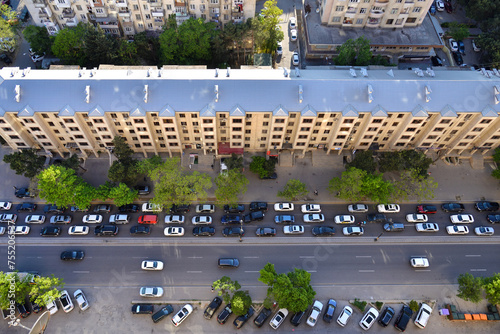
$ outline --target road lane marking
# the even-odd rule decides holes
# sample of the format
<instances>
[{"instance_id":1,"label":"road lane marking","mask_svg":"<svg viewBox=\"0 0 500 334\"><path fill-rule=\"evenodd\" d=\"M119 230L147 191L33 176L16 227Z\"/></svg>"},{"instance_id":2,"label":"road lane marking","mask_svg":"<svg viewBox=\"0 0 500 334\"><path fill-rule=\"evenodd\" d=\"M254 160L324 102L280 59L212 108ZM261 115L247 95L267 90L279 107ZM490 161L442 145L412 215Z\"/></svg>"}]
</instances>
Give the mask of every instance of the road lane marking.
<instances>
[{"instance_id":1,"label":"road lane marking","mask_svg":"<svg viewBox=\"0 0 500 334\"><path fill-rule=\"evenodd\" d=\"M261 271L243 271L246 273L258 273Z\"/></svg>"},{"instance_id":2,"label":"road lane marking","mask_svg":"<svg viewBox=\"0 0 500 334\"><path fill-rule=\"evenodd\" d=\"M358 272L369 273L371 273L375 271L376 270L358 270Z\"/></svg>"},{"instance_id":3,"label":"road lane marking","mask_svg":"<svg viewBox=\"0 0 500 334\"><path fill-rule=\"evenodd\" d=\"M187 273L202 273L202 271L187 271Z\"/></svg>"},{"instance_id":4,"label":"road lane marking","mask_svg":"<svg viewBox=\"0 0 500 334\"><path fill-rule=\"evenodd\" d=\"M487 269L470 269L471 272L483 272L487 271Z\"/></svg>"},{"instance_id":5,"label":"road lane marking","mask_svg":"<svg viewBox=\"0 0 500 334\"><path fill-rule=\"evenodd\" d=\"M193 259L201 259L204 257L193 256L192 257L188 257L188 258Z\"/></svg>"},{"instance_id":6,"label":"road lane marking","mask_svg":"<svg viewBox=\"0 0 500 334\"><path fill-rule=\"evenodd\" d=\"M246 256L243 258L254 259L254 258L257 259L260 257L256 256Z\"/></svg>"},{"instance_id":7,"label":"road lane marking","mask_svg":"<svg viewBox=\"0 0 500 334\"><path fill-rule=\"evenodd\" d=\"M313 256L299 256L299 258L303 258L305 259L312 258L316 258Z\"/></svg>"},{"instance_id":8,"label":"road lane marking","mask_svg":"<svg viewBox=\"0 0 500 334\"><path fill-rule=\"evenodd\" d=\"M131 257L134 259L139 259L148 258L146 257L143 256L139 257Z\"/></svg>"},{"instance_id":9,"label":"road lane marking","mask_svg":"<svg viewBox=\"0 0 500 334\"><path fill-rule=\"evenodd\" d=\"M464 255L467 257L481 257L481 255Z\"/></svg>"},{"instance_id":10,"label":"road lane marking","mask_svg":"<svg viewBox=\"0 0 500 334\"><path fill-rule=\"evenodd\" d=\"M144 272L142 271L131 271L131 273L135 274Z\"/></svg>"},{"instance_id":11,"label":"road lane marking","mask_svg":"<svg viewBox=\"0 0 500 334\"><path fill-rule=\"evenodd\" d=\"M315 273L318 271L314 270L307 270L308 273Z\"/></svg>"},{"instance_id":12,"label":"road lane marking","mask_svg":"<svg viewBox=\"0 0 500 334\"><path fill-rule=\"evenodd\" d=\"M420 270L414 270L417 272L429 272L432 270L427 269L424 269Z\"/></svg>"},{"instance_id":13,"label":"road lane marking","mask_svg":"<svg viewBox=\"0 0 500 334\"><path fill-rule=\"evenodd\" d=\"M356 256L356 258L370 258L373 256Z\"/></svg>"},{"instance_id":14,"label":"road lane marking","mask_svg":"<svg viewBox=\"0 0 500 334\"><path fill-rule=\"evenodd\" d=\"M90 272L88 271L73 271L73 273L78 274L87 274Z\"/></svg>"}]
</instances>

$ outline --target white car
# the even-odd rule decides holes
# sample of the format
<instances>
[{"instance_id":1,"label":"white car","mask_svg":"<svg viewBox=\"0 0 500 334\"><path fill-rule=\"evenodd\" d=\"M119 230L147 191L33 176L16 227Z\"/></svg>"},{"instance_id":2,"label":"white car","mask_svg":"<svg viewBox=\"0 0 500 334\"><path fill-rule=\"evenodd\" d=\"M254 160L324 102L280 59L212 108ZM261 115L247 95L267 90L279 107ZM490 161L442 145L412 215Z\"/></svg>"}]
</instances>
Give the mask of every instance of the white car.
<instances>
[{"instance_id":1,"label":"white car","mask_svg":"<svg viewBox=\"0 0 500 334\"><path fill-rule=\"evenodd\" d=\"M181 224L185 222L185 217L182 215L166 215L164 221L167 224L173 223L177 223Z\"/></svg>"},{"instance_id":2,"label":"white car","mask_svg":"<svg viewBox=\"0 0 500 334\"><path fill-rule=\"evenodd\" d=\"M212 220L211 216L194 216L192 219L192 224L196 225L203 224L212 224Z\"/></svg>"},{"instance_id":3,"label":"white car","mask_svg":"<svg viewBox=\"0 0 500 334\"><path fill-rule=\"evenodd\" d=\"M172 324L176 327L177 327L193 312L193 308L191 304L185 304L172 318Z\"/></svg>"},{"instance_id":4,"label":"white car","mask_svg":"<svg viewBox=\"0 0 500 334\"><path fill-rule=\"evenodd\" d=\"M348 206L348 211L351 213L364 213L368 211L368 206L364 204L353 204Z\"/></svg>"},{"instance_id":5,"label":"white car","mask_svg":"<svg viewBox=\"0 0 500 334\"><path fill-rule=\"evenodd\" d=\"M197 205L196 208L196 213L214 213L215 211L215 207L214 205L206 204L204 205Z\"/></svg>"},{"instance_id":6,"label":"white car","mask_svg":"<svg viewBox=\"0 0 500 334\"><path fill-rule=\"evenodd\" d=\"M5 234L6 228L7 227L0 226L0 235L1 235Z\"/></svg>"},{"instance_id":7,"label":"white car","mask_svg":"<svg viewBox=\"0 0 500 334\"><path fill-rule=\"evenodd\" d=\"M28 224L41 224L45 222L45 216L43 215L28 215L25 219L25 223Z\"/></svg>"},{"instance_id":8,"label":"white car","mask_svg":"<svg viewBox=\"0 0 500 334\"><path fill-rule=\"evenodd\" d=\"M304 226L300 225L287 225L283 227L283 230L284 234L303 234L304 232Z\"/></svg>"},{"instance_id":9,"label":"white car","mask_svg":"<svg viewBox=\"0 0 500 334\"><path fill-rule=\"evenodd\" d=\"M110 224L125 224L129 223L129 219L130 219L129 215L123 214L115 214L110 216L109 221Z\"/></svg>"},{"instance_id":10,"label":"white car","mask_svg":"<svg viewBox=\"0 0 500 334\"><path fill-rule=\"evenodd\" d=\"M437 11L443 11L445 10L445 6L443 1L441 0L436 0L436 7Z\"/></svg>"},{"instance_id":11,"label":"white car","mask_svg":"<svg viewBox=\"0 0 500 334\"><path fill-rule=\"evenodd\" d=\"M282 55L283 53L283 49L282 42L278 42L278 45L276 50L276 54L278 55Z\"/></svg>"},{"instance_id":12,"label":"white car","mask_svg":"<svg viewBox=\"0 0 500 334\"><path fill-rule=\"evenodd\" d=\"M450 226L447 226L446 229L448 234L459 235L464 235L469 233L469 229L467 226L459 225L454 225Z\"/></svg>"},{"instance_id":13,"label":"white car","mask_svg":"<svg viewBox=\"0 0 500 334\"><path fill-rule=\"evenodd\" d=\"M294 17L290 17L289 21L290 29L296 29L296 18Z\"/></svg>"},{"instance_id":14,"label":"white car","mask_svg":"<svg viewBox=\"0 0 500 334\"><path fill-rule=\"evenodd\" d=\"M144 203L142 206L142 212L160 212L162 211L162 207L159 205L158 205L151 203L147 202L149 203Z\"/></svg>"},{"instance_id":15,"label":"white car","mask_svg":"<svg viewBox=\"0 0 500 334\"><path fill-rule=\"evenodd\" d=\"M164 230L164 235L167 236L183 236L184 234L184 228L182 227L166 227Z\"/></svg>"},{"instance_id":16,"label":"white car","mask_svg":"<svg viewBox=\"0 0 500 334\"><path fill-rule=\"evenodd\" d=\"M292 29L290 32L290 40L293 42L297 41L297 31L296 29Z\"/></svg>"},{"instance_id":17,"label":"white car","mask_svg":"<svg viewBox=\"0 0 500 334\"><path fill-rule=\"evenodd\" d=\"M287 316L288 314L288 310L284 308L280 309L278 311L273 317L270 321L270 323L269 323L272 328L276 330L283 322Z\"/></svg>"},{"instance_id":18,"label":"white car","mask_svg":"<svg viewBox=\"0 0 500 334\"><path fill-rule=\"evenodd\" d=\"M310 314L306 321L306 324L312 327L314 327L321 312L323 308L323 304L317 300L315 300L311 309Z\"/></svg>"},{"instance_id":19,"label":"white car","mask_svg":"<svg viewBox=\"0 0 500 334\"><path fill-rule=\"evenodd\" d=\"M8 213L9 214L0 214L0 223L15 223L17 220L17 216L16 214L12 214Z\"/></svg>"},{"instance_id":20,"label":"white car","mask_svg":"<svg viewBox=\"0 0 500 334\"><path fill-rule=\"evenodd\" d=\"M12 203L10 202L0 202L0 210L10 210L12 206Z\"/></svg>"},{"instance_id":21,"label":"white car","mask_svg":"<svg viewBox=\"0 0 500 334\"><path fill-rule=\"evenodd\" d=\"M406 220L411 223L424 223L428 221L428 218L426 214L407 214L406 216Z\"/></svg>"},{"instance_id":22,"label":"white car","mask_svg":"<svg viewBox=\"0 0 500 334\"><path fill-rule=\"evenodd\" d=\"M410 259L410 263L412 267L419 268L424 268L429 267L429 262L427 258L425 257L414 257Z\"/></svg>"},{"instance_id":23,"label":"white car","mask_svg":"<svg viewBox=\"0 0 500 334\"><path fill-rule=\"evenodd\" d=\"M448 41L448 43L452 52L457 52L458 50L458 43L452 38L451 37Z\"/></svg>"},{"instance_id":24,"label":"white car","mask_svg":"<svg viewBox=\"0 0 500 334\"><path fill-rule=\"evenodd\" d=\"M360 236L364 234L364 231L363 227L360 227L355 226L351 227L344 227L343 230L343 234L346 236Z\"/></svg>"},{"instance_id":25,"label":"white car","mask_svg":"<svg viewBox=\"0 0 500 334\"><path fill-rule=\"evenodd\" d=\"M337 224L351 224L355 222L355 217L351 215L338 215L334 217L334 222Z\"/></svg>"},{"instance_id":26,"label":"white car","mask_svg":"<svg viewBox=\"0 0 500 334\"><path fill-rule=\"evenodd\" d=\"M415 225L415 227L417 232L438 232L439 230L439 228L437 224L435 223L419 223Z\"/></svg>"},{"instance_id":27,"label":"white car","mask_svg":"<svg viewBox=\"0 0 500 334\"><path fill-rule=\"evenodd\" d=\"M472 41L472 46L474 51L476 52L480 52L481 50L481 49L476 43L474 39Z\"/></svg>"},{"instance_id":28,"label":"white car","mask_svg":"<svg viewBox=\"0 0 500 334\"><path fill-rule=\"evenodd\" d=\"M294 51L292 57L292 63L294 66L298 66L300 62L300 58L298 52L296 51Z\"/></svg>"},{"instance_id":29,"label":"white car","mask_svg":"<svg viewBox=\"0 0 500 334\"><path fill-rule=\"evenodd\" d=\"M153 297L157 298L162 296L164 291L163 292L163 288L159 287L141 287L140 292L140 296L143 297Z\"/></svg>"},{"instance_id":30,"label":"white car","mask_svg":"<svg viewBox=\"0 0 500 334\"><path fill-rule=\"evenodd\" d=\"M480 226L481 227L476 227L474 231L476 235L481 236L490 236L494 235L494 230L492 227L488 227Z\"/></svg>"},{"instance_id":31,"label":"white car","mask_svg":"<svg viewBox=\"0 0 500 334\"><path fill-rule=\"evenodd\" d=\"M473 223L474 221L474 219L472 215L468 214L455 214L457 215L452 215L451 214L450 219L453 224L458 224Z\"/></svg>"},{"instance_id":32,"label":"white car","mask_svg":"<svg viewBox=\"0 0 500 334\"><path fill-rule=\"evenodd\" d=\"M337 322L340 326L345 327L351 316L353 312L352 308L348 306L345 306L337 319Z\"/></svg>"},{"instance_id":33,"label":"white car","mask_svg":"<svg viewBox=\"0 0 500 334\"><path fill-rule=\"evenodd\" d=\"M63 290L60 295L59 300L63 309L64 312L69 313L72 309L73 311L74 306L70 297L69 293L65 290Z\"/></svg>"},{"instance_id":34,"label":"white car","mask_svg":"<svg viewBox=\"0 0 500 334\"><path fill-rule=\"evenodd\" d=\"M71 226L68 231L68 234L71 235L87 235L89 232L89 227L87 226Z\"/></svg>"},{"instance_id":35,"label":"white car","mask_svg":"<svg viewBox=\"0 0 500 334\"><path fill-rule=\"evenodd\" d=\"M89 307L89 305L87 300L82 290L80 289L79 289L75 291L73 295L80 309L83 311L87 310Z\"/></svg>"},{"instance_id":36,"label":"white car","mask_svg":"<svg viewBox=\"0 0 500 334\"><path fill-rule=\"evenodd\" d=\"M374 308L372 306L359 322L360 327L364 330L366 330L370 329L375 322L379 315L379 312Z\"/></svg>"},{"instance_id":37,"label":"white car","mask_svg":"<svg viewBox=\"0 0 500 334\"><path fill-rule=\"evenodd\" d=\"M400 212L400 206L396 204L389 204L383 205L385 204L379 204L377 207L378 212L381 213L396 213Z\"/></svg>"},{"instance_id":38,"label":"white car","mask_svg":"<svg viewBox=\"0 0 500 334\"><path fill-rule=\"evenodd\" d=\"M321 212L321 208L319 204L305 204L301 206L301 212L304 213L319 213Z\"/></svg>"},{"instance_id":39,"label":"white car","mask_svg":"<svg viewBox=\"0 0 500 334\"><path fill-rule=\"evenodd\" d=\"M29 234L30 230L30 227L28 226L8 226L9 230L9 234L21 235L25 235Z\"/></svg>"},{"instance_id":40,"label":"white car","mask_svg":"<svg viewBox=\"0 0 500 334\"><path fill-rule=\"evenodd\" d=\"M294 204L290 203L276 203L274 206L274 210L277 211L293 211L294 209Z\"/></svg>"},{"instance_id":41,"label":"white car","mask_svg":"<svg viewBox=\"0 0 500 334\"><path fill-rule=\"evenodd\" d=\"M306 223L313 223L324 222L324 215L322 214L305 214L303 217L303 221Z\"/></svg>"},{"instance_id":42,"label":"white car","mask_svg":"<svg viewBox=\"0 0 500 334\"><path fill-rule=\"evenodd\" d=\"M51 299L46 302L46 307L47 311L49 311L51 315L55 314L58 310L58 307L54 299Z\"/></svg>"},{"instance_id":43,"label":"white car","mask_svg":"<svg viewBox=\"0 0 500 334\"><path fill-rule=\"evenodd\" d=\"M141 264L141 269L146 270L163 270L164 265L162 261L148 260L143 260Z\"/></svg>"},{"instance_id":44,"label":"white car","mask_svg":"<svg viewBox=\"0 0 500 334\"><path fill-rule=\"evenodd\" d=\"M90 215L85 215L82 220L84 222L82 223L91 224L99 224L102 222L103 218L103 216L101 215L97 215L94 214Z\"/></svg>"}]
</instances>

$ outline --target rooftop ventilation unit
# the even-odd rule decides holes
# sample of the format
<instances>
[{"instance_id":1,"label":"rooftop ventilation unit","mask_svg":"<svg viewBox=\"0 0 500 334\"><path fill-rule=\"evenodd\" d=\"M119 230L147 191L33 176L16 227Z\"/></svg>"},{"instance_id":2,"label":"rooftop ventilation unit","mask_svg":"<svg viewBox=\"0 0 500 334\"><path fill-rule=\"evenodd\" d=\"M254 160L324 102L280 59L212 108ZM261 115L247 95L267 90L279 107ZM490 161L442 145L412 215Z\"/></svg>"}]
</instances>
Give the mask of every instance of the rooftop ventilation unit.
<instances>
[{"instance_id":1,"label":"rooftop ventilation unit","mask_svg":"<svg viewBox=\"0 0 500 334\"><path fill-rule=\"evenodd\" d=\"M284 72L283 75L284 73L284 77L288 77L288 72L286 68L285 67L283 68Z\"/></svg>"},{"instance_id":2,"label":"rooftop ventilation unit","mask_svg":"<svg viewBox=\"0 0 500 334\"><path fill-rule=\"evenodd\" d=\"M217 68L215 68L215 77L217 78L218 77L218 73L219 69Z\"/></svg>"},{"instance_id":3,"label":"rooftop ventilation unit","mask_svg":"<svg viewBox=\"0 0 500 334\"><path fill-rule=\"evenodd\" d=\"M350 75L353 77L357 77L355 70L352 68L350 68Z\"/></svg>"},{"instance_id":4,"label":"rooftop ventilation unit","mask_svg":"<svg viewBox=\"0 0 500 334\"><path fill-rule=\"evenodd\" d=\"M493 68L493 72L495 75L500 77L500 72L495 68Z\"/></svg>"},{"instance_id":5,"label":"rooftop ventilation unit","mask_svg":"<svg viewBox=\"0 0 500 334\"><path fill-rule=\"evenodd\" d=\"M25 69L23 69L22 73L22 77L24 77L30 72L31 68L32 67L28 67Z\"/></svg>"},{"instance_id":6,"label":"rooftop ventilation unit","mask_svg":"<svg viewBox=\"0 0 500 334\"><path fill-rule=\"evenodd\" d=\"M144 102L147 103L148 101L148 85L144 85L144 91L143 89L144 95Z\"/></svg>"},{"instance_id":7,"label":"rooftop ventilation unit","mask_svg":"<svg viewBox=\"0 0 500 334\"><path fill-rule=\"evenodd\" d=\"M366 68L361 68L361 70L360 70L362 74L364 77L368 77L368 73Z\"/></svg>"},{"instance_id":8,"label":"rooftop ventilation unit","mask_svg":"<svg viewBox=\"0 0 500 334\"><path fill-rule=\"evenodd\" d=\"M215 98L215 102L218 102L219 96L218 84L217 86L216 84L214 88Z\"/></svg>"},{"instance_id":9,"label":"rooftop ventilation unit","mask_svg":"<svg viewBox=\"0 0 500 334\"><path fill-rule=\"evenodd\" d=\"M435 75L434 71L430 68L427 68L426 72L430 77L434 77Z\"/></svg>"},{"instance_id":10,"label":"rooftop ventilation unit","mask_svg":"<svg viewBox=\"0 0 500 334\"><path fill-rule=\"evenodd\" d=\"M226 77L230 77L230 69L232 68L229 67L227 68Z\"/></svg>"},{"instance_id":11,"label":"rooftop ventilation unit","mask_svg":"<svg viewBox=\"0 0 500 334\"><path fill-rule=\"evenodd\" d=\"M20 100L20 85L16 85L15 88L14 92L15 92L16 95L15 96L16 103L17 101L19 104Z\"/></svg>"},{"instance_id":12,"label":"rooftop ventilation unit","mask_svg":"<svg viewBox=\"0 0 500 334\"><path fill-rule=\"evenodd\" d=\"M299 85L299 103L302 103L303 101L303 89L302 85Z\"/></svg>"},{"instance_id":13,"label":"rooftop ventilation unit","mask_svg":"<svg viewBox=\"0 0 500 334\"><path fill-rule=\"evenodd\" d=\"M419 68L417 68L416 67L415 72L417 75L417 76L421 77L425 76L424 75L423 71Z\"/></svg>"},{"instance_id":14,"label":"rooftop ventilation unit","mask_svg":"<svg viewBox=\"0 0 500 334\"><path fill-rule=\"evenodd\" d=\"M85 95L86 93L85 101L86 103L90 103L90 85L87 85L85 89Z\"/></svg>"},{"instance_id":15,"label":"rooftop ventilation unit","mask_svg":"<svg viewBox=\"0 0 500 334\"><path fill-rule=\"evenodd\" d=\"M300 77L300 71L298 67L295 67L295 73L296 77Z\"/></svg>"}]
</instances>

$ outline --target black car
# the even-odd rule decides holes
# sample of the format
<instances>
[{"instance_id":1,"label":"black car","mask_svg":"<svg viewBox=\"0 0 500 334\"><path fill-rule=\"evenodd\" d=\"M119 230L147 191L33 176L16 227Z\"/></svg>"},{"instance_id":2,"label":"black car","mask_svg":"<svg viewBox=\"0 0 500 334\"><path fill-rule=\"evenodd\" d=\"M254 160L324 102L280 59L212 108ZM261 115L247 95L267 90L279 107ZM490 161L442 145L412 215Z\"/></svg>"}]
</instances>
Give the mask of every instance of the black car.
<instances>
[{"instance_id":1,"label":"black car","mask_svg":"<svg viewBox=\"0 0 500 334\"><path fill-rule=\"evenodd\" d=\"M269 174L269 175L264 177L260 177L260 179L274 179L272 180L277 179L277 173L273 172L275 173Z\"/></svg>"},{"instance_id":2,"label":"black car","mask_svg":"<svg viewBox=\"0 0 500 334\"><path fill-rule=\"evenodd\" d=\"M395 314L395 313L394 309L390 307L386 307L384 311L382 313L378 320L378 322L381 326L386 327L388 326Z\"/></svg>"},{"instance_id":3,"label":"black car","mask_svg":"<svg viewBox=\"0 0 500 334\"><path fill-rule=\"evenodd\" d=\"M28 298L28 302L32 303L31 304L31 308L33 312L34 313L38 313L42 311L43 311L44 307L39 305L35 302L30 302ZM37 299L35 298L37 297L33 298L33 300Z\"/></svg>"},{"instance_id":4,"label":"black car","mask_svg":"<svg viewBox=\"0 0 500 334\"><path fill-rule=\"evenodd\" d=\"M225 324L232 313L231 304L227 304L217 317L217 320L219 324L223 325Z\"/></svg>"},{"instance_id":5,"label":"black car","mask_svg":"<svg viewBox=\"0 0 500 334\"><path fill-rule=\"evenodd\" d=\"M241 213L245 211L245 207L243 204L239 204L235 206L224 205L224 212L227 213Z\"/></svg>"},{"instance_id":6,"label":"black car","mask_svg":"<svg viewBox=\"0 0 500 334\"><path fill-rule=\"evenodd\" d=\"M40 235L43 236L59 236L61 233L61 228L56 226L47 226L42 229Z\"/></svg>"},{"instance_id":7,"label":"black car","mask_svg":"<svg viewBox=\"0 0 500 334\"><path fill-rule=\"evenodd\" d=\"M432 56L431 58L432 66L443 66L443 62L441 58L438 56Z\"/></svg>"},{"instance_id":8,"label":"black car","mask_svg":"<svg viewBox=\"0 0 500 334\"><path fill-rule=\"evenodd\" d=\"M250 306L246 314L238 317L235 319L233 323L236 328L239 329L246 323L251 316L253 316L254 312L253 308Z\"/></svg>"},{"instance_id":9,"label":"black car","mask_svg":"<svg viewBox=\"0 0 500 334\"><path fill-rule=\"evenodd\" d=\"M150 192L149 186L145 185L146 186L137 186L133 188L136 188L134 189L138 191L138 195L148 195Z\"/></svg>"},{"instance_id":10,"label":"black car","mask_svg":"<svg viewBox=\"0 0 500 334\"><path fill-rule=\"evenodd\" d=\"M268 204L265 202L251 202L249 207L250 211L262 211L267 212L268 208Z\"/></svg>"},{"instance_id":11,"label":"black car","mask_svg":"<svg viewBox=\"0 0 500 334\"><path fill-rule=\"evenodd\" d=\"M15 188L15 196L19 198L32 198L36 196L32 194L31 194L28 188Z\"/></svg>"},{"instance_id":12,"label":"black car","mask_svg":"<svg viewBox=\"0 0 500 334\"><path fill-rule=\"evenodd\" d=\"M444 212L453 212L460 213L464 211L465 209L464 205L460 203L443 203L441 207Z\"/></svg>"},{"instance_id":13,"label":"black car","mask_svg":"<svg viewBox=\"0 0 500 334\"><path fill-rule=\"evenodd\" d=\"M100 225L95 227L94 232L96 236L116 236L118 233L118 227L114 225L108 225Z\"/></svg>"},{"instance_id":14,"label":"black car","mask_svg":"<svg viewBox=\"0 0 500 334\"><path fill-rule=\"evenodd\" d=\"M490 212L497 211L500 207L499 203L495 202L484 201L480 201L480 202L475 203L475 208L479 211L486 211Z\"/></svg>"},{"instance_id":15,"label":"black car","mask_svg":"<svg viewBox=\"0 0 500 334\"><path fill-rule=\"evenodd\" d=\"M154 307L152 304L134 304L131 309L132 314L151 314L153 313Z\"/></svg>"},{"instance_id":16,"label":"black car","mask_svg":"<svg viewBox=\"0 0 500 334\"><path fill-rule=\"evenodd\" d=\"M245 223L249 223L253 221L261 221L263 220L265 215L263 211L253 211L255 212L250 212L250 213L244 216L244 221Z\"/></svg>"},{"instance_id":17,"label":"black car","mask_svg":"<svg viewBox=\"0 0 500 334\"><path fill-rule=\"evenodd\" d=\"M152 319L154 323L156 323L160 321L170 314L174 312L172 305L168 304L152 315Z\"/></svg>"},{"instance_id":18,"label":"black car","mask_svg":"<svg viewBox=\"0 0 500 334\"><path fill-rule=\"evenodd\" d=\"M141 225L137 225L130 228L130 234L135 235L149 235L150 233L150 228L149 226Z\"/></svg>"},{"instance_id":19,"label":"black car","mask_svg":"<svg viewBox=\"0 0 500 334\"><path fill-rule=\"evenodd\" d=\"M402 332L404 332L405 331L407 326L410 321L413 314L413 311L406 305L404 305L400 312L400 313L394 324L395 328Z\"/></svg>"},{"instance_id":20,"label":"black car","mask_svg":"<svg viewBox=\"0 0 500 334\"><path fill-rule=\"evenodd\" d=\"M306 313L307 310L303 311L301 311L296 313L290 318L290 322L293 326L297 327L301 322L303 318Z\"/></svg>"},{"instance_id":21,"label":"black car","mask_svg":"<svg viewBox=\"0 0 500 334\"><path fill-rule=\"evenodd\" d=\"M336 301L333 299L329 299L326 309L323 316L323 320L328 323L330 323L333 318L334 313L337 305Z\"/></svg>"},{"instance_id":22,"label":"black car","mask_svg":"<svg viewBox=\"0 0 500 334\"><path fill-rule=\"evenodd\" d=\"M244 236L244 229L243 229L240 227L227 227L223 229L222 234L225 237L237 237Z\"/></svg>"},{"instance_id":23,"label":"black car","mask_svg":"<svg viewBox=\"0 0 500 334\"><path fill-rule=\"evenodd\" d=\"M204 312L204 318L208 320L210 320L221 305L222 304L222 300L221 298L217 296L212 301L206 308Z\"/></svg>"},{"instance_id":24,"label":"black car","mask_svg":"<svg viewBox=\"0 0 500 334\"><path fill-rule=\"evenodd\" d=\"M32 203L22 203L17 205L17 211L23 211L32 212L36 210L37 206L36 204Z\"/></svg>"},{"instance_id":25,"label":"black car","mask_svg":"<svg viewBox=\"0 0 500 334\"><path fill-rule=\"evenodd\" d=\"M464 62L463 61L462 54L461 56L460 52L453 52L453 57L455 60L458 66L464 65L463 64Z\"/></svg>"},{"instance_id":26,"label":"black car","mask_svg":"<svg viewBox=\"0 0 500 334\"><path fill-rule=\"evenodd\" d=\"M240 224L243 222L243 218L241 215L231 214L226 214L228 215L223 215L221 218L221 223L224 224Z\"/></svg>"},{"instance_id":27,"label":"black car","mask_svg":"<svg viewBox=\"0 0 500 334\"><path fill-rule=\"evenodd\" d=\"M5 54L1 54L0 56L0 60L4 62L6 64L11 64L12 62L12 60Z\"/></svg>"},{"instance_id":28,"label":"black car","mask_svg":"<svg viewBox=\"0 0 500 334\"><path fill-rule=\"evenodd\" d=\"M494 224L496 223L500 223L500 215L487 215L487 219L490 223Z\"/></svg>"},{"instance_id":29,"label":"black car","mask_svg":"<svg viewBox=\"0 0 500 334\"><path fill-rule=\"evenodd\" d=\"M140 211L140 206L136 204L129 204L121 206L118 208L120 213L135 213Z\"/></svg>"},{"instance_id":30,"label":"black car","mask_svg":"<svg viewBox=\"0 0 500 334\"><path fill-rule=\"evenodd\" d=\"M285 214L279 214L281 215L276 215L274 220L276 224L291 224L295 223L295 218L293 215Z\"/></svg>"},{"instance_id":31,"label":"black car","mask_svg":"<svg viewBox=\"0 0 500 334\"><path fill-rule=\"evenodd\" d=\"M433 205L429 205L424 204L420 205L417 205L416 209L417 213L426 214L435 214L437 211L437 207Z\"/></svg>"},{"instance_id":32,"label":"black car","mask_svg":"<svg viewBox=\"0 0 500 334\"><path fill-rule=\"evenodd\" d=\"M374 222L382 223L386 221L387 220L385 215L383 214L368 214L367 217L367 221L376 223Z\"/></svg>"},{"instance_id":33,"label":"black car","mask_svg":"<svg viewBox=\"0 0 500 334\"><path fill-rule=\"evenodd\" d=\"M270 237L274 237L276 234L276 230L275 228L267 227L260 227L262 228L257 228L256 233L257 236L262 237L260 236Z\"/></svg>"},{"instance_id":34,"label":"black car","mask_svg":"<svg viewBox=\"0 0 500 334\"><path fill-rule=\"evenodd\" d=\"M31 312L26 304L22 304L16 303L16 307L21 317L21 318L25 318L29 316L31 313Z\"/></svg>"},{"instance_id":35,"label":"black car","mask_svg":"<svg viewBox=\"0 0 500 334\"><path fill-rule=\"evenodd\" d=\"M335 235L335 228L331 226L317 226L312 228L312 232L313 236L331 236Z\"/></svg>"},{"instance_id":36,"label":"black car","mask_svg":"<svg viewBox=\"0 0 500 334\"><path fill-rule=\"evenodd\" d=\"M190 205L176 205L174 204L170 209L170 213L173 214L184 214L189 212L190 210Z\"/></svg>"},{"instance_id":37,"label":"black car","mask_svg":"<svg viewBox=\"0 0 500 334\"><path fill-rule=\"evenodd\" d=\"M60 257L62 261L63 260L67 261L74 260L83 260L85 255L83 251L66 251L62 252Z\"/></svg>"},{"instance_id":38,"label":"black car","mask_svg":"<svg viewBox=\"0 0 500 334\"><path fill-rule=\"evenodd\" d=\"M57 205L53 204L48 204L44 206L44 213L48 214L49 213L55 213L59 214L64 213L65 209L64 207L58 207Z\"/></svg>"},{"instance_id":39,"label":"black car","mask_svg":"<svg viewBox=\"0 0 500 334\"><path fill-rule=\"evenodd\" d=\"M99 204L101 205L97 205L94 209L94 213L101 213L101 212L105 213L109 213L111 210L111 205L103 204Z\"/></svg>"},{"instance_id":40,"label":"black car","mask_svg":"<svg viewBox=\"0 0 500 334\"><path fill-rule=\"evenodd\" d=\"M215 233L215 228L207 226L198 226L193 228L193 235L196 236L213 236Z\"/></svg>"},{"instance_id":41,"label":"black car","mask_svg":"<svg viewBox=\"0 0 500 334\"><path fill-rule=\"evenodd\" d=\"M85 208L80 208L77 206L71 206L70 209L71 212L86 212L90 210L90 206Z\"/></svg>"},{"instance_id":42,"label":"black car","mask_svg":"<svg viewBox=\"0 0 500 334\"><path fill-rule=\"evenodd\" d=\"M263 325L270 316L272 313L271 309L267 308L263 308L261 311L254 320L254 324L259 328L263 326Z\"/></svg>"}]
</instances>

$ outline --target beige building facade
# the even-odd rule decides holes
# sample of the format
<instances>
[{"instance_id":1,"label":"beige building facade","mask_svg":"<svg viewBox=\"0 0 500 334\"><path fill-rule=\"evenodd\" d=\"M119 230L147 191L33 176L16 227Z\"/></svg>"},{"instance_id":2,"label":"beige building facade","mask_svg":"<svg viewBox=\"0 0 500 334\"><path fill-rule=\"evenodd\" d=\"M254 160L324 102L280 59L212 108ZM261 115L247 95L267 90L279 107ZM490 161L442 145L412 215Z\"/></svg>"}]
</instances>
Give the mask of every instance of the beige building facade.
<instances>
[{"instance_id":1,"label":"beige building facade","mask_svg":"<svg viewBox=\"0 0 500 334\"><path fill-rule=\"evenodd\" d=\"M170 15L175 15L179 24L192 17L199 18L216 23L220 26L231 21L238 23L255 16L256 0L26 0L25 4L36 25L45 26L50 34L54 35L62 28L75 26L80 22L89 22L100 27L107 33L122 36L132 36L143 31L153 31L160 32L166 21Z\"/></svg>"},{"instance_id":2,"label":"beige building facade","mask_svg":"<svg viewBox=\"0 0 500 334\"><path fill-rule=\"evenodd\" d=\"M477 152L489 157L500 144L500 77L486 71L482 74L476 71L431 71L416 73L411 71L358 69L346 70L322 70L252 69L230 70L185 69L45 70L3 68L0 72L0 134L12 149L38 148L50 156L76 154L84 158L109 153L113 148L112 139L116 136L124 137L133 150L146 156L155 154L172 155L194 150L201 154L227 155L232 153L265 152L269 155L278 155L285 152L299 154L314 150L323 150L330 154L341 154L346 151L370 149L384 151L411 149L436 152L442 157L468 157Z\"/></svg>"}]
</instances>

